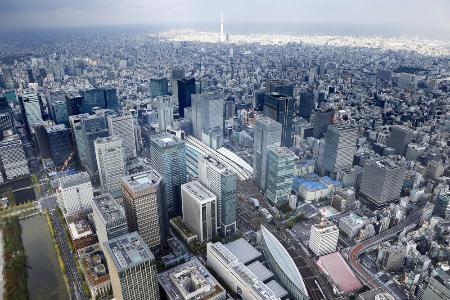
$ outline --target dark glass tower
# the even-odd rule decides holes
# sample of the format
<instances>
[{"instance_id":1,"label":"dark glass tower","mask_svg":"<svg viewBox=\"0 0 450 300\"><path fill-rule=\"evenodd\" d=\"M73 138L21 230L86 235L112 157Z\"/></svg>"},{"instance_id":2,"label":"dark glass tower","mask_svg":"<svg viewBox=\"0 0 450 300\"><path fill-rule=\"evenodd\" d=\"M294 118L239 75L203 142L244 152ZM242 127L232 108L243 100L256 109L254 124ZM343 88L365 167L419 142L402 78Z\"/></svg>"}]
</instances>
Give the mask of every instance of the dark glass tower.
<instances>
[{"instance_id":1,"label":"dark glass tower","mask_svg":"<svg viewBox=\"0 0 450 300\"><path fill-rule=\"evenodd\" d=\"M265 94L264 103L264 116L268 117L278 122L282 125L281 145L285 147L292 147L292 129L293 125L294 103L294 99L291 97L287 97L280 94L276 92L269 94Z\"/></svg>"},{"instance_id":2,"label":"dark glass tower","mask_svg":"<svg viewBox=\"0 0 450 300\"><path fill-rule=\"evenodd\" d=\"M179 109L179 113L180 117L184 117L184 109L187 107L191 107L191 95L196 93L195 80L195 78L187 78L180 80L176 81L178 82L178 93Z\"/></svg>"}]
</instances>

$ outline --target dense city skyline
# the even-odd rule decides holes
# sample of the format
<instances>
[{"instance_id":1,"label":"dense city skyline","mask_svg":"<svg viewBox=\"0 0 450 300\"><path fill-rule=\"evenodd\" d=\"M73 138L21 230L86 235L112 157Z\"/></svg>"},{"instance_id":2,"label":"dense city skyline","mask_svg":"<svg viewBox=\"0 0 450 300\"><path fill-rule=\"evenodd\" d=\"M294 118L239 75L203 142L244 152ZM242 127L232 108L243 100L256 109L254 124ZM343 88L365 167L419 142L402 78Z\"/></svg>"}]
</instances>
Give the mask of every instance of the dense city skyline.
<instances>
[{"instance_id":1,"label":"dense city skyline","mask_svg":"<svg viewBox=\"0 0 450 300\"><path fill-rule=\"evenodd\" d=\"M341 1L321 0L282 1L276 5L270 0L222 1L192 0L188 1L170 0L166 1L114 0L73 1L49 0L36 1L24 0L0 0L0 8L1 30L79 27L113 25L155 25L167 28L186 26L214 31L220 14L224 14L228 32L232 33L253 31L262 33L269 32L328 34L348 34L396 36L401 35L432 37L438 39L447 39L450 34L450 2L443 0L422 1L418 0L409 1L405 0L392 1L346 0Z\"/></svg>"}]
</instances>

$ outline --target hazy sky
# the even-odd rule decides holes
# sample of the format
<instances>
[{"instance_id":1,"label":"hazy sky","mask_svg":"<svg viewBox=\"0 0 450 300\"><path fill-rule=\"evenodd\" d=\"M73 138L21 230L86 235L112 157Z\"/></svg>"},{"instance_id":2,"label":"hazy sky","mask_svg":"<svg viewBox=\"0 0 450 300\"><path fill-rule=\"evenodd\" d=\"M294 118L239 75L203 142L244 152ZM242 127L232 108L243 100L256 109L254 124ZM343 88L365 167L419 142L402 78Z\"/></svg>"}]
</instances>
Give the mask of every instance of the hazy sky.
<instances>
[{"instance_id":1,"label":"hazy sky","mask_svg":"<svg viewBox=\"0 0 450 300\"><path fill-rule=\"evenodd\" d=\"M222 11L225 19L225 29L227 24L246 23L316 23L333 25L340 24L356 24L385 27L410 32L416 30L431 30L435 33L442 34L442 39L450 39L450 0L220 0L75 0L0 0L0 29L9 29L100 25L123 24L165 24L188 23L208 23L219 22L219 16Z\"/></svg>"}]
</instances>

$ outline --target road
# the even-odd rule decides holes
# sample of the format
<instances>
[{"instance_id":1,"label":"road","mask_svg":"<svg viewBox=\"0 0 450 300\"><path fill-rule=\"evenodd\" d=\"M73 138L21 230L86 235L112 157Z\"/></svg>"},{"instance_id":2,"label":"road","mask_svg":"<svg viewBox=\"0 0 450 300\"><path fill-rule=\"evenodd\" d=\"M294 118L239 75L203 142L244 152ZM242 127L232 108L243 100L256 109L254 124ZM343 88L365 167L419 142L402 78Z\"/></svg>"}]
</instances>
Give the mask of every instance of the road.
<instances>
[{"instance_id":1,"label":"road","mask_svg":"<svg viewBox=\"0 0 450 300\"><path fill-rule=\"evenodd\" d=\"M408 215L408 217L402 222L386 231L355 246L350 249L348 256L348 260L350 265L354 270L360 279L371 288L375 289L381 287L384 291L400 298L397 292L394 291L377 277L369 270L361 264L359 259L360 255L382 243L393 238L400 232L406 228L415 225L420 218L422 209L418 208Z\"/></svg>"},{"instance_id":2,"label":"road","mask_svg":"<svg viewBox=\"0 0 450 300\"><path fill-rule=\"evenodd\" d=\"M80 300L88 300L83 291L83 281L78 272L76 264L75 259L68 244L65 232L64 226L58 217L56 210L52 210L48 212L52 223L55 230L55 239L59 247L62 258L64 263L66 275L69 281L69 292L71 299Z\"/></svg>"},{"instance_id":3,"label":"road","mask_svg":"<svg viewBox=\"0 0 450 300\"><path fill-rule=\"evenodd\" d=\"M260 229L260 225L263 224L275 235L287 250L293 259L303 278L311 300L329 300L337 298L332 291L331 287L324 275L317 268L302 244L291 235L279 221L275 217L271 223L257 210L253 206L248 199L248 197L254 197L260 202L261 208L265 208L273 215L269 204L265 201L264 196L253 181L240 181L238 184L238 198L237 223L240 230L244 233L248 231L256 231Z\"/></svg>"}]
</instances>

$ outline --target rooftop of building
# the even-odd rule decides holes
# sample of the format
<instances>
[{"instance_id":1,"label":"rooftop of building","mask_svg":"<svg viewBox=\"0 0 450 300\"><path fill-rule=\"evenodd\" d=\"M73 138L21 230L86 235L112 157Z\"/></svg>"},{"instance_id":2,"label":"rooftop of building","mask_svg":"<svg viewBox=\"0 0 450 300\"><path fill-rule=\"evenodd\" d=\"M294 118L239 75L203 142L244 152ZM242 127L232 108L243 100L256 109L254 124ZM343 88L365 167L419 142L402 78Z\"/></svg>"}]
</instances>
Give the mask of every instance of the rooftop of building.
<instances>
[{"instance_id":1,"label":"rooftop of building","mask_svg":"<svg viewBox=\"0 0 450 300\"><path fill-rule=\"evenodd\" d=\"M184 236L185 237L189 239L197 235L189 228L189 227L185 225L181 217L179 216L172 218L170 221L173 225L174 226L179 229Z\"/></svg>"},{"instance_id":2,"label":"rooftop of building","mask_svg":"<svg viewBox=\"0 0 450 300\"><path fill-rule=\"evenodd\" d=\"M278 122L274 120L269 117L268 117L261 116L257 117L256 123L258 124L258 123L265 126L276 126L281 128L282 125Z\"/></svg>"},{"instance_id":3,"label":"rooftop of building","mask_svg":"<svg viewBox=\"0 0 450 300\"><path fill-rule=\"evenodd\" d=\"M262 254L255 248L246 240L243 237L232 242L223 245L239 260L239 261L245 265L254 261L262 257Z\"/></svg>"},{"instance_id":4,"label":"rooftop of building","mask_svg":"<svg viewBox=\"0 0 450 300\"><path fill-rule=\"evenodd\" d=\"M184 144L184 141L173 135L164 133L165 134L160 134L152 136L151 141L153 143L162 148L167 147L175 146L176 145Z\"/></svg>"},{"instance_id":5,"label":"rooftop of building","mask_svg":"<svg viewBox=\"0 0 450 300\"><path fill-rule=\"evenodd\" d=\"M93 234L93 232L85 216L83 215L71 215L73 216L66 217L66 219L71 237L73 241L87 237Z\"/></svg>"},{"instance_id":6,"label":"rooftop of building","mask_svg":"<svg viewBox=\"0 0 450 300\"><path fill-rule=\"evenodd\" d=\"M181 188L182 190L186 191L197 199L201 201L201 202L206 201L212 201L210 200L217 197L199 182L196 180L194 180L189 182L182 185Z\"/></svg>"},{"instance_id":7,"label":"rooftop of building","mask_svg":"<svg viewBox=\"0 0 450 300\"><path fill-rule=\"evenodd\" d=\"M46 126L45 129L48 134L49 133L61 131L63 131L70 130L63 124L59 124L57 125Z\"/></svg>"},{"instance_id":8,"label":"rooftop of building","mask_svg":"<svg viewBox=\"0 0 450 300\"><path fill-rule=\"evenodd\" d=\"M334 224L329 222L322 222L324 223L314 224L313 227L322 233L329 233L339 231L338 227Z\"/></svg>"},{"instance_id":9,"label":"rooftop of building","mask_svg":"<svg viewBox=\"0 0 450 300\"><path fill-rule=\"evenodd\" d=\"M119 272L141 264L147 261L154 261L155 258L153 254L137 232L131 232L133 233L128 233L116 238L109 240L106 243L105 241L106 249L110 255L115 266Z\"/></svg>"},{"instance_id":10,"label":"rooftop of building","mask_svg":"<svg viewBox=\"0 0 450 300\"><path fill-rule=\"evenodd\" d=\"M200 262L197 258L193 257L187 262L177 266L162 273L158 274L158 281L168 296L168 299L191 299L195 293L197 299L209 299L221 293L225 293L225 290Z\"/></svg>"},{"instance_id":11,"label":"rooftop of building","mask_svg":"<svg viewBox=\"0 0 450 300\"><path fill-rule=\"evenodd\" d=\"M87 183L91 183L90 178L87 172L81 172L74 174L70 175L59 178L60 186L62 188L66 188L81 184Z\"/></svg>"},{"instance_id":12,"label":"rooftop of building","mask_svg":"<svg viewBox=\"0 0 450 300\"><path fill-rule=\"evenodd\" d=\"M108 193L93 197L93 203L94 205L100 213L104 221L107 222L121 218L125 218L125 214L123 209L115 200L109 193Z\"/></svg>"},{"instance_id":13,"label":"rooftop of building","mask_svg":"<svg viewBox=\"0 0 450 300\"><path fill-rule=\"evenodd\" d=\"M273 278L274 274L259 261L258 260L246 266L253 274L255 274L259 281L266 282L270 279Z\"/></svg>"},{"instance_id":14,"label":"rooftop of building","mask_svg":"<svg viewBox=\"0 0 450 300\"><path fill-rule=\"evenodd\" d=\"M296 158L296 156L294 152L288 148L275 145L270 145L266 148L278 156L287 157L291 157Z\"/></svg>"},{"instance_id":15,"label":"rooftop of building","mask_svg":"<svg viewBox=\"0 0 450 300\"><path fill-rule=\"evenodd\" d=\"M162 175L155 170L151 169L137 174L126 176L122 178L122 182L135 192L140 191L159 185L163 179Z\"/></svg>"},{"instance_id":16,"label":"rooftop of building","mask_svg":"<svg viewBox=\"0 0 450 300\"><path fill-rule=\"evenodd\" d=\"M277 281L273 280L270 280L266 285L275 295L276 298L287 298L288 294L288 293Z\"/></svg>"},{"instance_id":17,"label":"rooftop of building","mask_svg":"<svg viewBox=\"0 0 450 300\"><path fill-rule=\"evenodd\" d=\"M104 284L110 280L109 274L108 274L106 266L106 260L103 253L98 243L90 246L77 250L80 258L80 263L84 274L88 284L92 288Z\"/></svg>"},{"instance_id":18,"label":"rooftop of building","mask_svg":"<svg viewBox=\"0 0 450 300\"><path fill-rule=\"evenodd\" d=\"M345 261L342 256L339 252L335 252L321 257L318 259L316 263L323 272L330 276L334 283L338 286L342 293L348 293L356 291L362 288L363 286Z\"/></svg>"},{"instance_id":19,"label":"rooftop of building","mask_svg":"<svg viewBox=\"0 0 450 300\"><path fill-rule=\"evenodd\" d=\"M341 221L346 223L353 227L353 226L357 225L361 225L365 223L366 222L366 218L364 218L356 214L352 213L350 213L350 214L341 218L340 221L341 223Z\"/></svg>"},{"instance_id":20,"label":"rooftop of building","mask_svg":"<svg viewBox=\"0 0 450 300\"><path fill-rule=\"evenodd\" d=\"M97 138L95 141L96 144L107 144L113 142L117 142L122 141L122 138L118 136L106 136L108 137Z\"/></svg>"}]
</instances>

